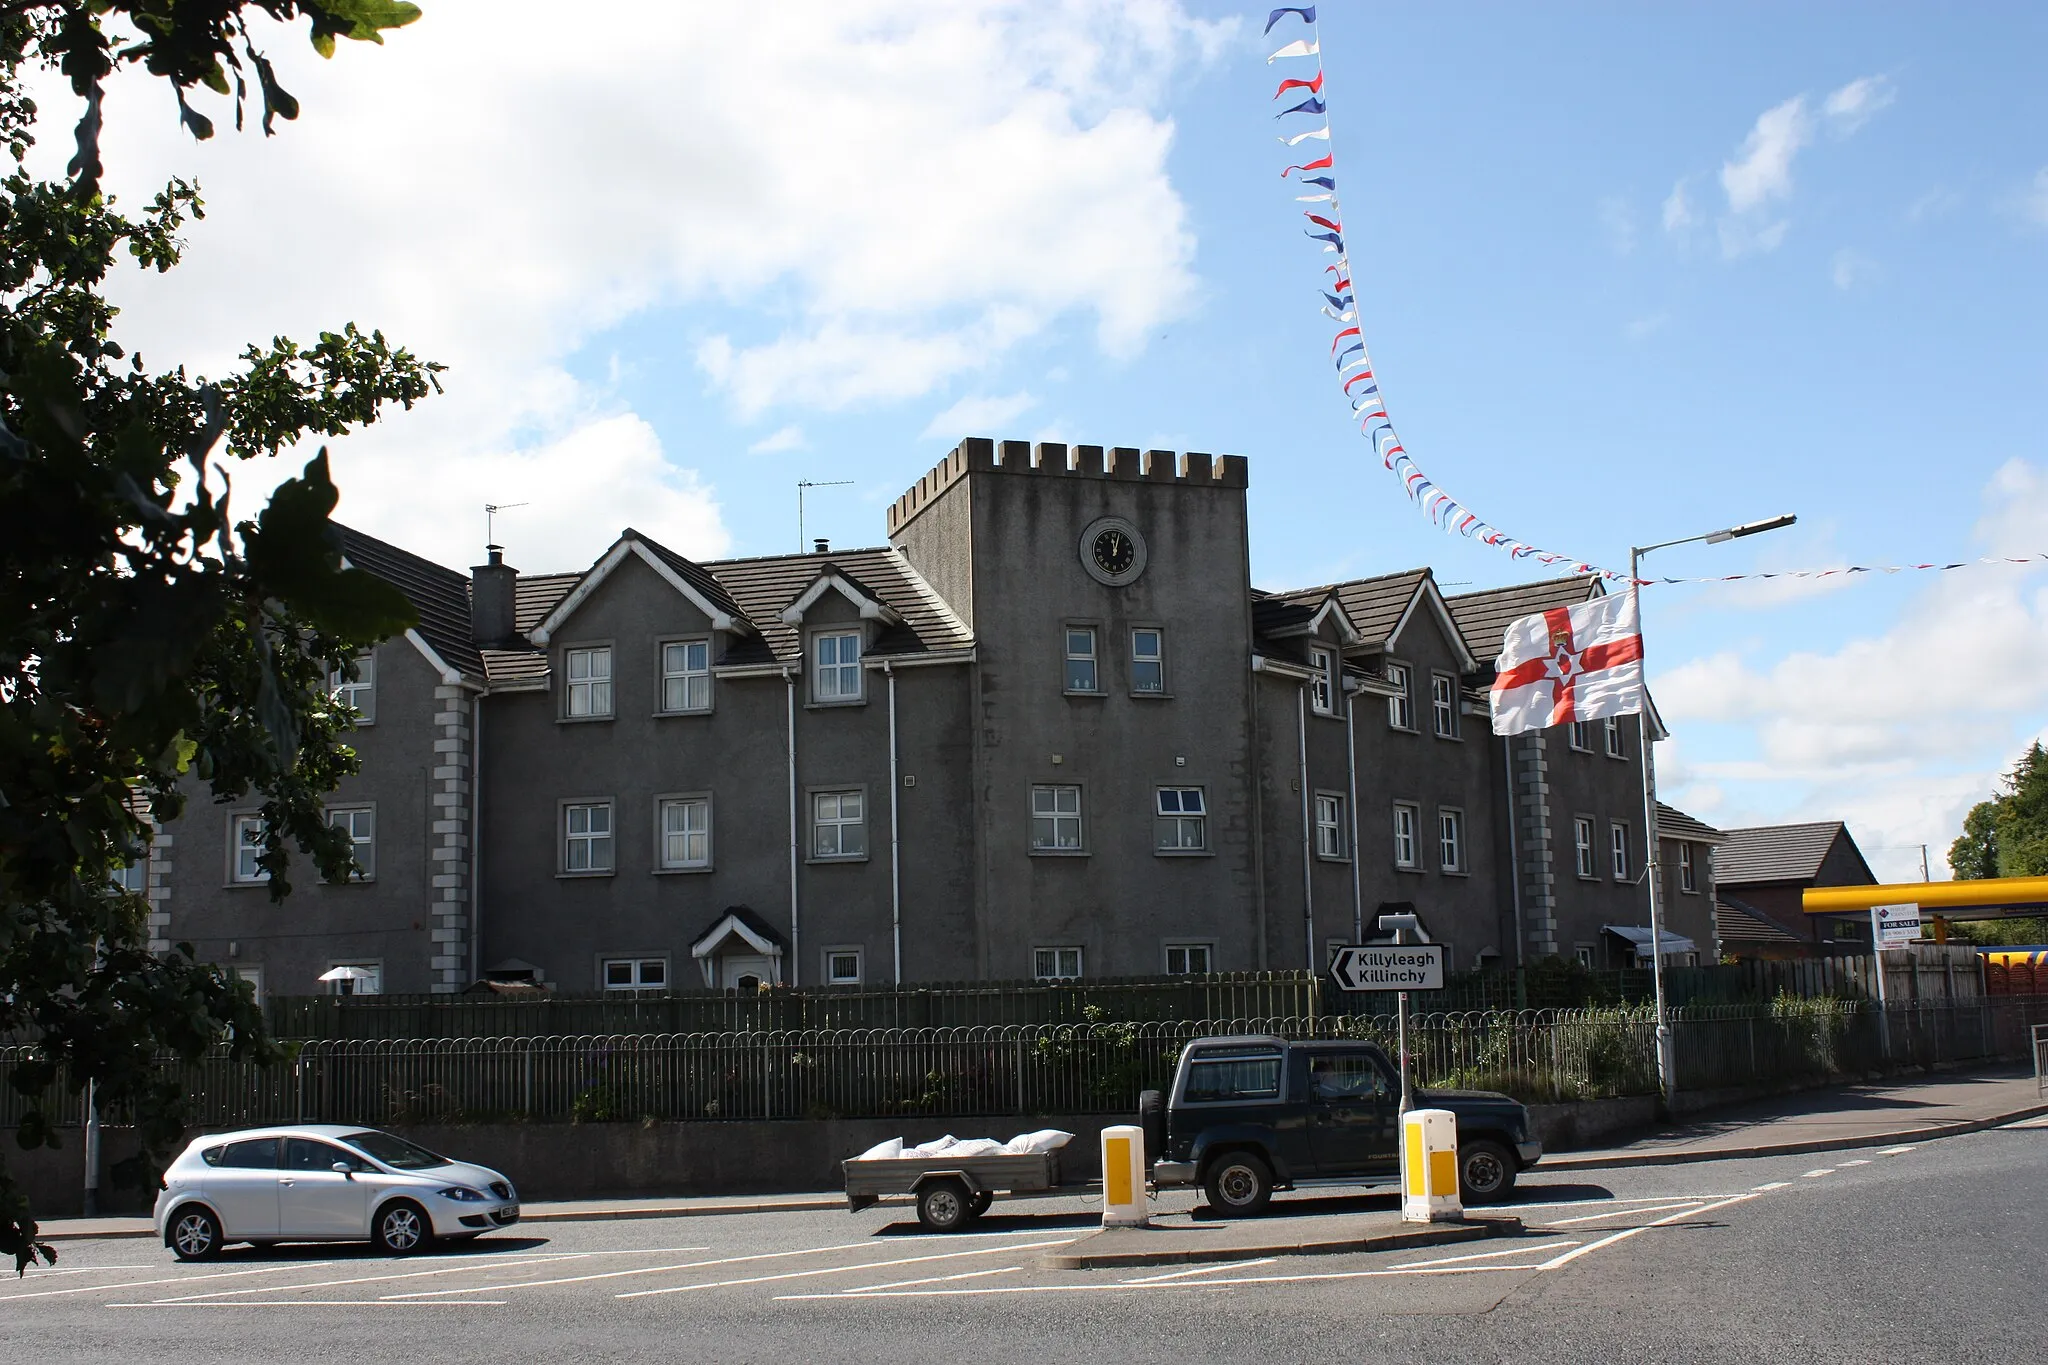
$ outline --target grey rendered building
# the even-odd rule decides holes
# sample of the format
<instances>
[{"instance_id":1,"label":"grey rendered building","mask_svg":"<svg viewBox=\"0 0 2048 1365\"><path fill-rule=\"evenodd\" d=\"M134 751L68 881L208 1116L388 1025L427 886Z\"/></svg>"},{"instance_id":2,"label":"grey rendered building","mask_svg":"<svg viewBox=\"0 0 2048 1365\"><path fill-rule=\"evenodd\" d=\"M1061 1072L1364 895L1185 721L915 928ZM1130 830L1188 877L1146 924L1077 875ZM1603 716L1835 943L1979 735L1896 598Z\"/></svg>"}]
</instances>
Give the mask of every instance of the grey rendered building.
<instances>
[{"instance_id":1,"label":"grey rendered building","mask_svg":"<svg viewBox=\"0 0 2048 1365\"><path fill-rule=\"evenodd\" d=\"M304 885L275 907L241 845L256 832L249 810L196 804L159 836L149 874L154 937L232 964L271 993L308 994L333 967L358 967L361 990L454 992L481 978L545 980L571 992L1318 968L1389 904L1414 905L1459 969L1560 955L1611 966L1647 943L1642 857L1641 728L1634 719L1501 740L1490 735L1484 690L1508 620L1599 593L1596 579L1573 578L1446 598L1427 569L1303 590L1264 592L1251 587L1243 458L973 439L963 442L889 509L887 546L698 564L629 529L586 571L526 576L491 556L467 576L349 531L347 557L406 590L422 623L367 655L346 696L361 709L363 770L330 803L355 837L365 876L344 885ZM1665 814L1669 889L1668 952L1714 953L1708 828Z\"/></svg>"}]
</instances>

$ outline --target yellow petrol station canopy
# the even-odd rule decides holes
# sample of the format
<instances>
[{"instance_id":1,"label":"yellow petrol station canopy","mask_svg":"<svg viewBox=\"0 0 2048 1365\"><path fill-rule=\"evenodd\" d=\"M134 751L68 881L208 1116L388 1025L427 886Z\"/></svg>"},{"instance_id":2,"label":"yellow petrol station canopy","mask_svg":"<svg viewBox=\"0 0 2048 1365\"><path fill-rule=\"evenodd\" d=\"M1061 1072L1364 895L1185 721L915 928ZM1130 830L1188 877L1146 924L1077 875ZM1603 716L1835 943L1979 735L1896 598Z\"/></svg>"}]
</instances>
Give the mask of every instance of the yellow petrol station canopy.
<instances>
[{"instance_id":1,"label":"yellow petrol station canopy","mask_svg":"<svg viewBox=\"0 0 2048 1365\"><path fill-rule=\"evenodd\" d=\"M1802 891L1802 907L1806 914L1838 914L1867 912L1872 906L1911 903L1931 911L1958 911L1963 918L1988 917L2004 913L2038 913L2048 908L2048 876L2039 876L1816 888Z\"/></svg>"}]
</instances>

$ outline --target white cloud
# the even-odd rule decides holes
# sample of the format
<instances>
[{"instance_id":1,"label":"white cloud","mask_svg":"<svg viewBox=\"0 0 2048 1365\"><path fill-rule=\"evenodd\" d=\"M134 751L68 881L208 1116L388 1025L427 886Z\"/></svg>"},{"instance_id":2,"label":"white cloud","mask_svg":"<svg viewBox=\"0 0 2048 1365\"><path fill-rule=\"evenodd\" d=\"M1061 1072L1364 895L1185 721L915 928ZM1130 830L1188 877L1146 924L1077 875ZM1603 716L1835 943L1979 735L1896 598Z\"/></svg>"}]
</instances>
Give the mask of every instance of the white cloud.
<instances>
[{"instance_id":1,"label":"white cloud","mask_svg":"<svg viewBox=\"0 0 2048 1365\"><path fill-rule=\"evenodd\" d=\"M170 173L200 180L210 216L190 229L187 264L163 278L128 271L115 285L125 339L152 360L219 372L247 339L309 334L353 318L451 366L446 397L337 445L337 469L355 490L391 489L391 502L352 495L350 516L381 535L413 522L459 528L452 563L474 557L469 507L506 497L480 458L556 459L548 481L582 481L580 436L631 413L568 363L591 336L647 309L696 304L746 309L697 348L705 375L744 413L916 399L1061 319L1086 319L1105 354L1129 356L1194 294L1192 230L1164 163L1175 125L1160 112L1193 63L1216 58L1236 28L1190 20L1176 0L1101 7L1078 1L964 0L941 8L914 0L795 0L762 11L616 0L604 23L622 42L542 42L558 8L537 0L439 0L422 20L374 48L345 43L332 62L310 57L301 32L257 26L305 112L274 139L228 132L195 146L163 111L158 83L132 72L117 78L108 98L108 186L137 203ZM642 529L694 554L724 548L709 495L668 465L725 452L659 450L612 464L623 505L697 509ZM616 531L615 521L524 546L528 565L587 561ZM61 166L75 100L52 90L39 164ZM441 466L469 471L458 485L430 473ZM1131 249L1134 222L1146 223L1146 250Z\"/></svg>"},{"instance_id":2,"label":"white cloud","mask_svg":"<svg viewBox=\"0 0 2048 1365\"><path fill-rule=\"evenodd\" d=\"M1848 291L1874 278L1877 271L1876 262L1867 256L1852 249L1844 248L1836 252L1832 260L1830 276L1837 290Z\"/></svg>"},{"instance_id":3,"label":"white cloud","mask_svg":"<svg viewBox=\"0 0 2048 1365\"><path fill-rule=\"evenodd\" d=\"M1942 186L1936 186L1914 200L1906 209L1906 219L1915 224L1945 217L1963 203L1961 195Z\"/></svg>"},{"instance_id":4,"label":"white cloud","mask_svg":"<svg viewBox=\"0 0 2048 1365\"><path fill-rule=\"evenodd\" d=\"M2048 228L2048 167L2036 172L2029 189L2022 197L2021 210L2024 217L2035 225Z\"/></svg>"},{"instance_id":5,"label":"white cloud","mask_svg":"<svg viewBox=\"0 0 2048 1365\"><path fill-rule=\"evenodd\" d=\"M1773 199L1789 197L1792 189L1791 172L1794 157L1811 140L1812 126L1804 96L1796 96L1761 114L1734 160L1724 163L1719 177L1731 211L1744 214Z\"/></svg>"},{"instance_id":6,"label":"white cloud","mask_svg":"<svg viewBox=\"0 0 2048 1365\"><path fill-rule=\"evenodd\" d=\"M1835 135L1845 137L1854 133L1878 112L1891 105L1896 100L1896 91L1888 77L1876 75L1856 79L1830 93L1823 102L1823 113Z\"/></svg>"},{"instance_id":7,"label":"white cloud","mask_svg":"<svg viewBox=\"0 0 2048 1365\"><path fill-rule=\"evenodd\" d=\"M1668 234L1682 231L1694 223L1696 218L1688 197L1686 180L1682 179L1675 183L1672 192L1662 204L1662 224Z\"/></svg>"},{"instance_id":8,"label":"white cloud","mask_svg":"<svg viewBox=\"0 0 2048 1365\"><path fill-rule=\"evenodd\" d=\"M1669 312L1660 311L1654 314L1632 320L1626 324L1624 331L1628 339L1632 341L1644 340L1665 328L1669 322Z\"/></svg>"},{"instance_id":9,"label":"white cloud","mask_svg":"<svg viewBox=\"0 0 2048 1365\"><path fill-rule=\"evenodd\" d=\"M924 437L953 441L969 435L991 436L999 439L1004 436L1003 430L1020 415L1036 406L1036 399L1026 391L997 396L974 395L963 398L933 417L922 433Z\"/></svg>"},{"instance_id":10,"label":"white cloud","mask_svg":"<svg viewBox=\"0 0 2048 1365\"><path fill-rule=\"evenodd\" d=\"M805 449L808 443L800 426L789 424L781 427L748 447L749 453L758 454L786 452Z\"/></svg>"}]
</instances>

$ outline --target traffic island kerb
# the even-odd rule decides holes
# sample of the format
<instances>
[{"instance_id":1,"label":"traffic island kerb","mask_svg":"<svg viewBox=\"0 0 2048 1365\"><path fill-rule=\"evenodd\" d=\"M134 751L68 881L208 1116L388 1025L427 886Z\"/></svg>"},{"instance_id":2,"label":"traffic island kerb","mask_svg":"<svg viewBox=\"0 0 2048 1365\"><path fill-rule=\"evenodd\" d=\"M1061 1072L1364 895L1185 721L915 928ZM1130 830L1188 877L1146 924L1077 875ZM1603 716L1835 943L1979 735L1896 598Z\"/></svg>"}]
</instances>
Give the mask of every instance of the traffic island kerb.
<instances>
[{"instance_id":1,"label":"traffic island kerb","mask_svg":"<svg viewBox=\"0 0 2048 1365\"><path fill-rule=\"evenodd\" d=\"M1367 1230L1358 1230L1359 1215L1314 1219L1321 1227L1314 1230L1287 1227L1291 1220L1263 1219L1188 1227L1109 1227L1040 1258L1040 1264L1048 1269L1077 1270L1241 1261L1284 1256L1350 1254L1392 1251L1524 1234L1522 1220L1511 1215L1469 1216L1461 1220L1425 1224L1401 1222L1391 1216L1371 1219ZM1340 1221L1352 1230L1338 1232L1329 1225Z\"/></svg>"}]
</instances>

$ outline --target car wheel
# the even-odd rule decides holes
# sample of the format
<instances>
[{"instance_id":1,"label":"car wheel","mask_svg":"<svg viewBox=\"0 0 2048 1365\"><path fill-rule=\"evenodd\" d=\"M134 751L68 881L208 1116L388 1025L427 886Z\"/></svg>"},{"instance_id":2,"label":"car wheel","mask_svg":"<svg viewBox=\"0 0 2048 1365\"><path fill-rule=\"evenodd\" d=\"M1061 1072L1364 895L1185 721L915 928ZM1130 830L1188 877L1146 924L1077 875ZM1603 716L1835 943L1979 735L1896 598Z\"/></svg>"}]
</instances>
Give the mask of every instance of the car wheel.
<instances>
[{"instance_id":1,"label":"car wheel","mask_svg":"<svg viewBox=\"0 0 2048 1365\"><path fill-rule=\"evenodd\" d=\"M917 1209L920 1223L932 1232L956 1232L972 1218L971 1208L974 1197L964 1182L952 1177L927 1183L918 1195Z\"/></svg>"},{"instance_id":2,"label":"car wheel","mask_svg":"<svg viewBox=\"0 0 2048 1365\"><path fill-rule=\"evenodd\" d=\"M373 1228L372 1241L379 1250L389 1255L400 1256L413 1254L425 1248L432 1237L431 1226L423 1209L409 1200L395 1200L378 1211Z\"/></svg>"},{"instance_id":3,"label":"car wheel","mask_svg":"<svg viewBox=\"0 0 2048 1365\"><path fill-rule=\"evenodd\" d=\"M1460 1193L1463 1204L1482 1205L1502 1202L1512 1190L1516 1175L1516 1165L1513 1157L1505 1146L1492 1140L1476 1139L1461 1146L1459 1154Z\"/></svg>"},{"instance_id":4,"label":"car wheel","mask_svg":"<svg viewBox=\"0 0 2048 1365\"><path fill-rule=\"evenodd\" d=\"M1205 1182L1205 1188L1210 1206L1225 1217L1250 1217L1263 1213L1269 1204L1272 1192L1272 1172L1258 1155L1247 1152L1233 1152L1217 1158L1210 1166Z\"/></svg>"},{"instance_id":5,"label":"car wheel","mask_svg":"<svg viewBox=\"0 0 2048 1365\"><path fill-rule=\"evenodd\" d=\"M211 1211L201 1206L193 1205L179 1210L170 1221L166 1241L178 1259L188 1261L211 1260L219 1255L223 1244L223 1234L219 1221Z\"/></svg>"}]
</instances>

